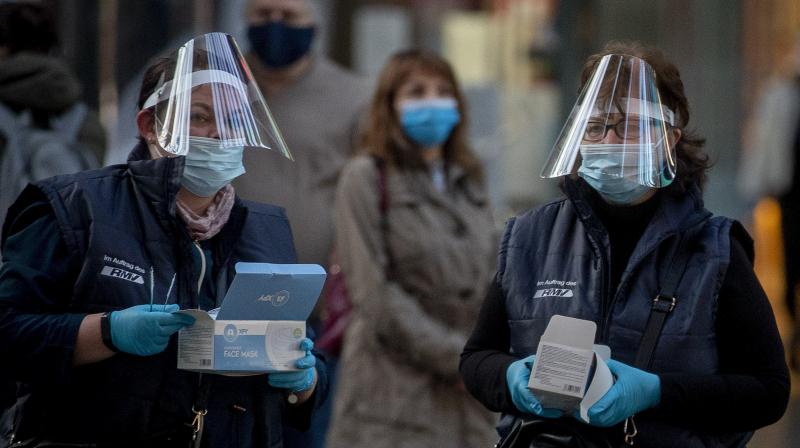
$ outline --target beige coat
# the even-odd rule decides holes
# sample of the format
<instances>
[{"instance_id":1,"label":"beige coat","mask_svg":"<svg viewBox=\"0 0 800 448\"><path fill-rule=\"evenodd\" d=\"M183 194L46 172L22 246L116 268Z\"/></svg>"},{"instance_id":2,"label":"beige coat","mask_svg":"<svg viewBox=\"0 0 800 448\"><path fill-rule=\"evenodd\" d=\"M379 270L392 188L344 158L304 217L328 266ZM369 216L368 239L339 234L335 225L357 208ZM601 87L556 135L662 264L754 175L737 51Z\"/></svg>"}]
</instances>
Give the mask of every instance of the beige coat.
<instances>
[{"instance_id":1,"label":"beige coat","mask_svg":"<svg viewBox=\"0 0 800 448\"><path fill-rule=\"evenodd\" d=\"M427 173L389 171L387 180L389 233L384 239L380 224L378 170L370 157L356 157L345 167L338 187L335 214L337 248L354 308L354 315L345 337L343 354L340 363L333 415L327 446L331 448L429 447L436 448L490 447L496 440L494 429L495 417L465 391L458 375L459 356L474 324L495 265L496 241L492 217L484 189L468 183L462 171L455 167L447 193L436 192ZM392 280L386 279L387 241L393 264Z\"/></svg>"}]
</instances>

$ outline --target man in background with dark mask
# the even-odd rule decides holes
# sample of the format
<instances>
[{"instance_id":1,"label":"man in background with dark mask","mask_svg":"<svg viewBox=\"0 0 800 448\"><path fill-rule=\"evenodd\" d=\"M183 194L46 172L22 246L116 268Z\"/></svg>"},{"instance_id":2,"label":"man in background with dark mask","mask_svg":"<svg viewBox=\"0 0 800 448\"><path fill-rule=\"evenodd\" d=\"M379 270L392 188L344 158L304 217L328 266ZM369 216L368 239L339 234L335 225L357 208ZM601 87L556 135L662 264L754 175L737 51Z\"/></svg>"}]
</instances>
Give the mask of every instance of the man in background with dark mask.
<instances>
[{"instance_id":1,"label":"man in background with dark mask","mask_svg":"<svg viewBox=\"0 0 800 448\"><path fill-rule=\"evenodd\" d=\"M327 265L333 237L331 210L334 190L340 170L355 148L358 123L364 109L371 86L364 80L336 65L311 48L316 31L314 14L309 0L249 0L246 14L250 51L246 57L255 77L270 106L270 111L281 128L288 147L292 150L295 160L283 162L277 158L245 155L248 172L236 181L237 191L247 199L272 202L286 208L290 218L294 218L293 231L296 242L299 262Z\"/></svg>"},{"instance_id":2,"label":"man in background with dark mask","mask_svg":"<svg viewBox=\"0 0 800 448\"><path fill-rule=\"evenodd\" d=\"M330 61L319 51L312 49L314 38L318 32L312 2L308 0L249 0L246 8L247 33L250 49L247 57L254 76L294 157L295 162L250 151L245 154L246 173L233 183L242 198L279 205L285 208L291 223L299 263L317 263L327 268L334 237L332 215L335 188L342 167L356 148L358 125L372 87L367 82ZM307 441L286 441L287 446L321 447L329 413L322 409L317 414ZM309 324L319 330L318 319L313 314ZM326 406L332 405L333 390ZM328 364L332 374L334 365ZM293 434L284 435L290 440Z\"/></svg>"}]
</instances>

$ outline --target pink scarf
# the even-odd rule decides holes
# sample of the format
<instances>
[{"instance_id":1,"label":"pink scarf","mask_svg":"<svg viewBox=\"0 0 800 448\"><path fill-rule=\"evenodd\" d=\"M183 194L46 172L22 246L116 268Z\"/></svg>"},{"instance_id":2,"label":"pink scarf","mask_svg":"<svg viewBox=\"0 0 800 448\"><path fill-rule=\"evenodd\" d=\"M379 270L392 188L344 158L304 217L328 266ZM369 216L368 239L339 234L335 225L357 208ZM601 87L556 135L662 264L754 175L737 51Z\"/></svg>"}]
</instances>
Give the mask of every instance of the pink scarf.
<instances>
[{"instance_id":1,"label":"pink scarf","mask_svg":"<svg viewBox=\"0 0 800 448\"><path fill-rule=\"evenodd\" d=\"M196 241L209 239L216 235L228 221L234 202L235 194L233 186L228 184L217 192L212 202L202 216L195 213L187 206L179 200L176 202L178 214L186 224L190 236Z\"/></svg>"}]
</instances>

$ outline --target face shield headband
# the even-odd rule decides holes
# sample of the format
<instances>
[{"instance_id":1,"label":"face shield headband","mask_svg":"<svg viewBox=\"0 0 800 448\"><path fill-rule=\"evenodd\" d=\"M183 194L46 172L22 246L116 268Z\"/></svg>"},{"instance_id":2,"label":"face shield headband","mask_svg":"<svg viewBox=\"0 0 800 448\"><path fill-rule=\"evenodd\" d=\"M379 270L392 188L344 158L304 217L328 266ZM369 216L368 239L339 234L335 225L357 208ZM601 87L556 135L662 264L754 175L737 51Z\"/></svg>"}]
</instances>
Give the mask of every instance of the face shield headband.
<instances>
[{"instance_id":1,"label":"face shield headband","mask_svg":"<svg viewBox=\"0 0 800 448\"><path fill-rule=\"evenodd\" d=\"M154 129L160 147L167 152L177 155L186 155L189 149L190 138L197 137L217 139L221 148L234 147L271 149L288 158L293 159L244 58L233 38L225 33L210 33L192 39L178 49L175 55L174 74L163 73L161 83L143 104L143 109L152 108L154 115Z\"/></svg>"}]
</instances>

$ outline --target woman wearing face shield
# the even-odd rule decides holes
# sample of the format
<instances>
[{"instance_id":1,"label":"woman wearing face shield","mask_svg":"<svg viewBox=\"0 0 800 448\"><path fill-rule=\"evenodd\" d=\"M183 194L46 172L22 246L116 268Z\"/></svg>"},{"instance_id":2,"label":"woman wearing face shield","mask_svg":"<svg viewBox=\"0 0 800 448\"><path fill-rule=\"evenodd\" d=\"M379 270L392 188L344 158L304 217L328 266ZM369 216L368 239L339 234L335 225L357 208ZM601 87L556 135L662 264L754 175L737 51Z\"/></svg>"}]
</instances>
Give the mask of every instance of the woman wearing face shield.
<instances>
[{"instance_id":1,"label":"woman wearing face shield","mask_svg":"<svg viewBox=\"0 0 800 448\"><path fill-rule=\"evenodd\" d=\"M490 409L505 413L501 433L519 418L559 421L546 428L607 439L615 446L631 440L640 447L690 447L745 446L754 430L778 420L785 410L789 393L789 376L771 307L752 269L752 241L738 221L712 214L703 207L702 189L709 163L703 148L704 140L689 129L689 108L678 70L660 51L633 43L613 43L587 60L582 75L582 90L544 168L542 176L560 178L565 197L510 219L501 243L497 273L461 359L460 370L467 388ZM582 418L577 411L545 407L527 386L541 336L554 314L589 320L597 324L595 343L611 347L608 366L616 381Z\"/></svg>"},{"instance_id":2,"label":"woman wearing face shield","mask_svg":"<svg viewBox=\"0 0 800 448\"><path fill-rule=\"evenodd\" d=\"M176 332L194 322L191 316L174 313L183 308L218 308L234 275L237 261L291 263L295 261L291 230L281 208L237 199L230 180L243 173L242 151L270 149L291 158L232 38L217 32L192 39L170 57L160 60L148 68L141 88L137 120L141 141L132 151L126 164L46 180L29 186L10 209L2 232L4 263L0 271L0 335L4 342L0 355L19 385L15 406L5 411L0 439L12 446L203 446L280 446L283 420L301 428L308 424L311 412L325 396L325 371L312 352L312 340L298 341L306 355L296 361L297 371L242 377L201 374L177 369Z\"/></svg>"},{"instance_id":3,"label":"woman wearing face shield","mask_svg":"<svg viewBox=\"0 0 800 448\"><path fill-rule=\"evenodd\" d=\"M327 447L486 447L493 441L494 417L468 394L458 376L458 359L491 275L495 242L493 221L482 179L482 167L465 142L465 102L449 64L437 55L414 50L394 54L382 71L371 106L364 142L366 154L353 158L340 177L335 208L336 244L353 309L337 373L333 415L327 441Z\"/></svg>"}]
</instances>

